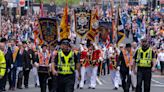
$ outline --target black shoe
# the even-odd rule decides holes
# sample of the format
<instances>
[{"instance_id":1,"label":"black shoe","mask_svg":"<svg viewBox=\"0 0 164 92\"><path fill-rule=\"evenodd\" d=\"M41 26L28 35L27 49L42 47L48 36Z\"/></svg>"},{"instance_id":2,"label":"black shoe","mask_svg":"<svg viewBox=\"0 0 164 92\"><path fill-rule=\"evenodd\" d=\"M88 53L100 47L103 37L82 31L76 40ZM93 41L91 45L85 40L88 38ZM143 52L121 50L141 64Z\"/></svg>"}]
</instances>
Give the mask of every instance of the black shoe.
<instances>
[{"instance_id":1,"label":"black shoe","mask_svg":"<svg viewBox=\"0 0 164 92\"><path fill-rule=\"evenodd\" d=\"M5 87L4 89L3 87L2 91L6 91Z\"/></svg>"},{"instance_id":2,"label":"black shoe","mask_svg":"<svg viewBox=\"0 0 164 92\"><path fill-rule=\"evenodd\" d=\"M91 87L88 87L88 89L91 89Z\"/></svg>"},{"instance_id":3,"label":"black shoe","mask_svg":"<svg viewBox=\"0 0 164 92\"><path fill-rule=\"evenodd\" d=\"M132 91L135 91L136 89L137 88L132 88Z\"/></svg>"},{"instance_id":4,"label":"black shoe","mask_svg":"<svg viewBox=\"0 0 164 92\"><path fill-rule=\"evenodd\" d=\"M80 87L80 89L83 89L83 87Z\"/></svg>"},{"instance_id":5,"label":"black shoe","mask_svg":"<svg viewBox=\"0 0 164 92\"><path fill-rule=\"evenodd\" d=\"M94 89L95 89L95 87L91 88Z\"/></svg>"},{"instance_id":6,"label":"black shoe","mask_svg":"<svg viewBox=\"0 0 164 92\"><path fill-rule=\"evenodd\" d=\"M122 85L119 85L119 87L122 87Z\"/></svg>"},{"instance_id":7,"label":"black shoe","mask_svg":"<svg viewBox=\"0 0 164 92\"><path fill-rule=\"evenodd\" d=\"M16 87L19 89L24 89L21 87Z\"/></svg>"},{"instance_id":8,"label":"black shoe","mask_svg":"<svg viewBox=\"0 0 164 92\"><path fill-rule=\"evenodd\" d=\"M116 87L112 90L118 90L118 88Z\"/></svg>"},{"instance_id":9,"label":"black shoe","mask_svg":"<svg viewBox=\"0 0 164 92\"><path fill-rule=\"evenodd\" d=\"M28 87L29 86L25 86L26 90Z\"/></svg>"}]
</instances>

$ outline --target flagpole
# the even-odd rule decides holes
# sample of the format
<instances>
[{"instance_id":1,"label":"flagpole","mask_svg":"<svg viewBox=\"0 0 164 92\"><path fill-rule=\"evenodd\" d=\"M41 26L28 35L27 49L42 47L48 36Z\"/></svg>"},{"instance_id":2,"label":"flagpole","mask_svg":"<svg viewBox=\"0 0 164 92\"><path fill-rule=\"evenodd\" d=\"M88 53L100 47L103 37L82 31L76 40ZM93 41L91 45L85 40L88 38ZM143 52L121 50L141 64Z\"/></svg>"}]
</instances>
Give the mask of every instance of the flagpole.
<instances>
[{"instance_id":1,"label":"flagpole","mask_svg":"<svg viewBox=\"0 0 164 92\"><path fill-rule=\"evenodd\" d=\"M115 35L114 31L115 33L114 29L115 31L115 22L113 12L114 7L113 9L113 5L114 6L113 0L110 0L111 5L111 9L112 21L112 40L114 40Z\"/></svg>"}]
</instances>

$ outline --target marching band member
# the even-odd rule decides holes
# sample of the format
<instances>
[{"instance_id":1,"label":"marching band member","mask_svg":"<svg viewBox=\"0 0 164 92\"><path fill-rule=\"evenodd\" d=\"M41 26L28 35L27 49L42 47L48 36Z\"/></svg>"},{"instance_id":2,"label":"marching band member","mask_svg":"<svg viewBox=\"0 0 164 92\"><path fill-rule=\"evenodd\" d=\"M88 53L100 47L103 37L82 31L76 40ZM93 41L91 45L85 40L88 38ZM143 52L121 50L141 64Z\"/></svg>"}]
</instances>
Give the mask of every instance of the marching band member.
<instances>
[{"instance_id":1,"label":"marching band member","mask_svg":"<svg viewBox=\"0 0 164 92\"><path fill-rule=\"evenodd\" d=\"M92 71L91 76L90 83L91 83L89 87L90 90L90 88L95 89L96 85L97 74L99 63L99 59L101 52L95 44L93 47L92 55L90 63L91 69L91 73Z\"/></svg>"},{"instance_id":2,"label":"marching band member","mask_svg":"<svg viewBox=\"0 0 164 92\"><path fill-rule=\"evenodd\" d=\"M119 86L119 78L120 78L118 69L117 68L117 57L118 59L117 55L118 57L117 53L119 52L114 51L113 47L110 47L110 48L112 55L110 55L110 65L111 79L114 86L114 89L112 90L118 90Z\"/></svg>"},{"instance_id":3,"label":"marching band member","mask_svg":"<svg viewBox=\"0 0 164 92\"><path fill-rule=\"evenodd\" d=\"M81 46L80 50L81 49L80 61L81 65L81 75L80 86L79 84L81 90L82 89L83 89L85 78L85 76L89 66L89 64L88 60L89 62L88 53L87 47L86 49L83 43L82 45L84 46Z\"/></svg>"},{"instance_id":4,"label":"marching band member","mask_svg":"<svg viewBox=\"0 0 164 92\"><path fill-rule=\"evenodd\" d=\"M35 64L38 68L39 81L40 83L41 92L46 92L47 81L49 77L49 68L50 64L49 66L50 62L49 63L50 59L50 54L47 49L47 46L46 45L42 45L42 52L39 52L38 54L39 58L36 62L35 60Z\"/></svg>"}]
</instances>

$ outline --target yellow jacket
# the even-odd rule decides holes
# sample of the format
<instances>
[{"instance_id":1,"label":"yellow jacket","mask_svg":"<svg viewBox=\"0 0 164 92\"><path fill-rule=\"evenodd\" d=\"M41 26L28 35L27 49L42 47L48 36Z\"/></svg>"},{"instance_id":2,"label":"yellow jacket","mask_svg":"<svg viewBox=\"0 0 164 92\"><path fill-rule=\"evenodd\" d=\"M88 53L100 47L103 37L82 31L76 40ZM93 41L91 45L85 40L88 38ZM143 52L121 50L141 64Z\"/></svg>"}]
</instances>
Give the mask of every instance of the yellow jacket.
<instances>
[{"instance_id":1,"label":"yellow jacket","mask_svg":"<svg viewBox=\"0 0 164 92\"><path fill-rule=\"evenodd\" d=\"M6 69L6 62L5 57L3 51L0 50L0 76L2 76L3 77L5 73Z\"/></svg>"}]
</instances>

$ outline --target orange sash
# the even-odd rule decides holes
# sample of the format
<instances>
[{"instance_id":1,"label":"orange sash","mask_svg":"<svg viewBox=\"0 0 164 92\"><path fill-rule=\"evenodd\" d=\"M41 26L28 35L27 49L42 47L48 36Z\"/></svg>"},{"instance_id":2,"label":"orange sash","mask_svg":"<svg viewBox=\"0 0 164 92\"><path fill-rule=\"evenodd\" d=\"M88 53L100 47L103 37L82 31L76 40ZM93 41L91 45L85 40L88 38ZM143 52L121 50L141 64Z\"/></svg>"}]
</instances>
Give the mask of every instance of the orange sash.
<instances>
[{"instance_id":1,"label":"orange sash","mask_svg":"<svg viewBox=\"0 0 164 92\"><path fill-rule=\"evenodd\" d=\"M130 68L130 67L132 63L133 57L133 53L131 49L130 54L130 59L128 59L127 52L126 50L121 51L123 52L123 54L126 66Z\"/></svg>"},{"instance_id":2,"label":"orange sash","mask_svg":"<svg viewBox=\"0 0 164 92\"><path fill-rule=\"evenodd\" d=\"M47 56L45 57L43 53L39 53L39 63L40 65L44 65L48 66L49 64L50 54L46 52Z\"/></svg>"}]
</instances>

